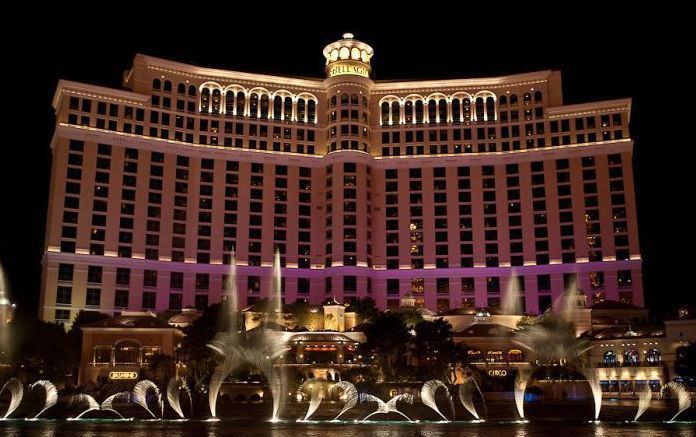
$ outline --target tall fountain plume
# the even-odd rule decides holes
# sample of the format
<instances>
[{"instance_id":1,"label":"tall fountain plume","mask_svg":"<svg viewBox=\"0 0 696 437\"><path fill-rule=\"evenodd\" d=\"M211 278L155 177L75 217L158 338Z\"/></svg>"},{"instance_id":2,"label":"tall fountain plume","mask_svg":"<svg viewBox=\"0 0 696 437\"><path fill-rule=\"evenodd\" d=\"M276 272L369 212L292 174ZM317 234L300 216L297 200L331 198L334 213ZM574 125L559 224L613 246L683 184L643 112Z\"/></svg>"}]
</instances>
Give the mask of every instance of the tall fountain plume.
<instances>
[{"instance_id":1,"label":"tall fountain plume","mask_svg":"<svg viewBox=\"0 0 696 437\"><path fill-rule=\"evenodd\" d=\"M580 371L585 377L587 381L590 386L593 397L594 403L594 408L595 412L594 419L598 420L600 414L602 403L602 390L599 375L597 369L593 368L589 366L581 366Z\"/></svg>"},{"instance_id":2,"label":"tall fountain plume","mask_svg":"<svg viewBox=\"0 0 696 437\"><path fill-rule=\"evenodd\" d=\"M56 388L53 383L47 380L40 380L30 385L30 389L34 390L33 389L37 386L42 387L45 393L45 398L44 405L40 412L34 416L34 419L38 419L41 414L42 414L56 404L58 399L58 393Z\"/></svg>"},{"instance_id":3,"label":"tall fountain plume","mask_svg":"<svg viewBox=\"0 0 696 437\"><path fill-rule=\"evenodd\" d=\"M339 398L345 398L345 403L342 409L339 413L333 420L337 421L339 417L352 408L357 404L358 400L358 393L356 387L351 383L347 381L340 381L335 384L332 390L339 390L342 392Z\"/></svg>"},{"instance_id":4,"label":"tall fountain plume","mask_svg":"<svg viewBox=\"0 0 696 437\"><path fill-rule=\"evenodd\" d=\"M526 367L518 367L514 383L514 397L516 408L521 420L525 420L524 407L524 396L526 388L528 384L529 379L532 375L532 371L531 367L524 366Z\"/></svg>"},{"instance_id":5,"label":"tall fountain plume","mask_svg":"<svg viewBox=\"0 0 696 437\"><path fill-rule=\"evenodd\" d=\"M637 421L641 416L649 407L652 400L652 391L649 385L645 384L642 390L638 393L639 402L638 409L635 416L634 421Z\"/></svg>"},{"instance_id":6,"label":"tall fountain plume","mask_svg":"<svg viewBox=\"0 0 696 437\"><path fill-rule=\"evenodd\" d=\"M272 277L272 283L271 296L270 298L273 317L278 324L282 324L282 290L281 267L281 260L280 253L277 249L274 254Z\"/></svg>"},{"instance_id":7,"label":"tall fountain plume","mask_svg":"<svg viewBox=\"0 0 696 437\"><path fill-rule=\"evenodd\" d=\"M151 389L157 401L157 405L160 410L160 418L162 417L163 409L163 403L160 391L156 385L151 380L142 380L137 383L133 389L133 401L144 408L154 418L158 418L150 409L147 402L147 394Z\"/></svg>"},{"instance_id":8,"label":"tall fountain plume","mask_svg":"<svg viewBox=\"0 0 696 437\"><path fill-rule=\"evenodd\" d=\"M460 401L465 408L469 413L473 415L476 420L480 420L480 417L476 410L473 398L474 389L481 393L476 381L473 377L468 377L459 385L458 392Z\"/></svg>"},{"instance_id":9,"label":"tall fountain plume","mask_svg":"<svg viewBox=\"0 0 696 437\"><path fill-rule=\"evenodd\" d=\"M239 331L237 322L238 312L236 297L236 288L230 284L225 314L227 327L218 333L208 346L223 358L213 374L209 387L209 405L212 417L216 418L216 402L220 387L225 378L238 366L242 363L249 363L263 373L267 380L272 393L273 403L273 413L272 420L278 420L280 416L280 411L287 393L286 380L281 370L274 365L274 361L284 352L286 346L282 337L266 327L262 327L252 334ZM271 305L278 308L278 312L271 310L277 317L281 317L280 306L280 259L277 253L274 265L274 271L273 286L271 294L275 294L276 299L271 298ZM234 266L235 262L233 256L230 271L230 282L236 284Z\"/></svg>"},{"instance_id":10,"label":"tall fountain plume","mask_svg":"<svg viewBox=\"0 0 696 437\"><path fill-rule=\"evenodd\" d=\"M0 391L0 396L7 389L10 393L10 403L7 410L2 418L3 419L7 419L19 406L22 400L24 391L23 386L21 382L18 378L11 378L5 383Z\"/></svg>"},{"instance_id":11,"label":"tall fountain plume","mask_svg":"<svg viewBox=\"0 0 696 437\"><path fill-rule=\"evenodd\" d=\"M502 314L511 315L518 315L522 313L522 310L520 302L520 296L521 298L519 279L514 268L513 267L511 273L501 305Z\"/></svg>"},{"instance_id":12,"label":"tall fountain plume","mask_svg":"<svg viewBox=\"0 0 696 437\"><path fill-rule=\"evenodd\" d=\"M438 389L442 388L445 392L450 405L450 410L453 410L452 399L447 387L441 380L429 380L424 383L421 389L421 402L433 410L446 421L450 421L439 409L435 399L435 395Z\"/></svg>"},{"instance_id":13,"label":"tall fountain plume","mask_svg":"<svg viewBox=\"0 0 696 437\"><path fill-rule=\"evenodd\" d=\"M410 422L413 420L397 409L397 403L401 401L411 404L413 403L413 395L407 393L394 396L386 403L372 394L362 393L360 397L361 402L377 402L377 410L371 413L362 420L364 422L372 416L378 414L388 414L392 412L400 415Z\"/></svg>"},{"instance_id":14,"label":"tall fountain plume","mask_svg":"<svg viewBox=\"0 0 696 437\"><path fill-rule=\"evenodd\" d=\"M299 390L304 393L305 392L309 392L310 396L310 400L308 408L303 420L306 421L316 412L325 396L324 390L322 382L321 382L314 378L309 378L300 386Z\"/></svg>"},{"instance_id":15,"label":"tall fountain plume","mask_svg":"<svg viewBox=\"0 0 696 437\"><path fill-rule=\"evenodd\" d=\"M670 389L676 397L678 401L678 408L677 413L669 420L672 422L683 412L688 409L691 405L691 398L689 392L684 385L676 382L668 382L662 389L663 394L666 389Z\"/></svg>"},{"instance_id":16,"label":"tall fountain plume","mask_svg":"<svg viewBox=\"0 0 696 437\"><path fill-rule=\"evenodd\" d=\"M11 304L8 297L8 288L2 265L0 265L0 363L7 362L9 361L9 348L10 344L9 339L8 320L10 317L10 312Z\"/></svg>"},{"instance_id":17,"label":"tall fountain plume","mask_svg":"<svg viewBox=\"0 0 696 437\"><path fill-rule=\"evenodd\" d=\"M83 407L83 409L74 419L80 419L84 415L92 411L96 411L100 410L100 406L98 402L90 395L82 393L78 393L80 394L75 394L70 397L69 404L72 406Z\"/></svg>"},{"instance_id":18,"label":"tall fountain plume","mask_svg":"<svg viewBox=\"0 0 696 437\"><path fill-rule=\"evenodd\" d=\"M189 403L192 409L192 399L190 390L184 379L176 377L171 377L167 386L167 399L170 406L182 420L185 416L181 407L180 396L182 389L187 393Z\"/></svg>"}]
</instances>

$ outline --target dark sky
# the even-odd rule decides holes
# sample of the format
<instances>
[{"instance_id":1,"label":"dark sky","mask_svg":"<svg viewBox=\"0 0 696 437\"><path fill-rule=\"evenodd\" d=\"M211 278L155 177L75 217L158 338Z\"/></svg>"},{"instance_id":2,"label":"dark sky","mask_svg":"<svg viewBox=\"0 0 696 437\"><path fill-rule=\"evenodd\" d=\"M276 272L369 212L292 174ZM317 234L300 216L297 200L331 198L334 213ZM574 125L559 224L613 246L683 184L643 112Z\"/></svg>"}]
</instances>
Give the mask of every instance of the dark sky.
<instances>
[{"instance_id":1,"label":"dark sky","mask_svg":"<svg viewBox=\"0 0 696 437\"><path fill-rule=\"evenodd\" d=\"M477 10L468 5L460 12L448 10L376 17L368 23L360 16L341 18L340 12L329 12L314 19L288 15L268 6L269 11L244 12L229 2L203 20L199 12L174 9L174 13L151 13L139 10L136 18L124 14L42 11L54 24L33 27L37 34L4 30L4 115L0 184L0 262L5 268L13 298L23 311L35 312L38 299L50 163L50 144L54 123L51 101L58 78L116 87L120 86L122 71L129 67L136 52L204 66L243 71L299 76L323 77L322 47L348 31L374 47L373 78L461 78L520 73L545 69L562 70L565 103L577 103L625 97L633 98L631 133L636 142L634 163L647 304L661 312L681 302L696 302L691 272L694 267L694 220L690 205L694 198L693 165L688 152L694 141L679 107L695 94L690 90L692 77L685 65L694 48L687 46L687 27L680 26L677 10L671 18L659 10L623 11L604 5L583 4L583 10L520 10L503 12L501 7Z\"/></svg>"}]
</instances>

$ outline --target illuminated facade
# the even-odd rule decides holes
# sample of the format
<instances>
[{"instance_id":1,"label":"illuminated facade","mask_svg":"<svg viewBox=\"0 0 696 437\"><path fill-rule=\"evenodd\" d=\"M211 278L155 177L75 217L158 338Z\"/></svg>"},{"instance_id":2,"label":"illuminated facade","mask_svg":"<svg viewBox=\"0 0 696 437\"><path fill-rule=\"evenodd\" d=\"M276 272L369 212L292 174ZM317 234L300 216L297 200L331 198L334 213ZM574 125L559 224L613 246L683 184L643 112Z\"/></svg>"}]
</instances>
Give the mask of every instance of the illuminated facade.
<instances>
[{"instance_id":1,"label":"illuminated facade","mask_svg":"<svg viewBox=\"0 0 696 437\"><path fill-rule=\"evenodd\" d=\"M348 35L325 48L326 79L302 79L210 69L139 55L123 77L125 91L60 80L55 96L56 128L52 143L53 163L40 311L42 319L69 322L80 308L109 312L201 308L220 299L232 248L236 249L238 285L242 304L249 304L269 294L274 249L282 253L285 302L305 298L315 305L334 295L341 302L370 295L381 308L398 305L400 297L411 294L417 304L432 309L493 307L499 304L514 270L524 294L524 310L534 313L544 309L576 275L579 286L593 302L609 299L644 305L631 163L633 143L629 131L630 99L563 105L560 72L545 71L493 78L420 81L371 81L372 48Z\"/></svg>"}]
</instances>

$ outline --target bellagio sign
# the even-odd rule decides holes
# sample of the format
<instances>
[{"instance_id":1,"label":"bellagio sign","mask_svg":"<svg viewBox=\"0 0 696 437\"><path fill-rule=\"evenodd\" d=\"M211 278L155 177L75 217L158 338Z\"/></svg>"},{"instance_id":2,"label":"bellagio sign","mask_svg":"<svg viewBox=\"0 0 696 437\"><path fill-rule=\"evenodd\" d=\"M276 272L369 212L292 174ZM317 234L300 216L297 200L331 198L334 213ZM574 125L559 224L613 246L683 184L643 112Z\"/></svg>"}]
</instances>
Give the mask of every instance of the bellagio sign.
<instances>
[{"instance_id":1,"label":"bellagio sign","mask_svg":"<svg viewBox=\"0 0 696 437\"><path fill-rule=\"evenodd\" d=\"M344 75L356 75L364 77L369 77L369 69L363 64L358 62L342 61L344 62L339 61L331 65L328 72L328 76L332 77Z\"/></svg>"},{"instance_id":2,"label":"bellagio sign","mask_svg":"<svg viewBox=\"0 0 696 437\"><path fill-rule=\"evenodd\" d=\"M134 380L138 378L138 374L137 372L129 371L113 371L109 373L109 379L114 380Z\"/></svg>"}]
</instances>

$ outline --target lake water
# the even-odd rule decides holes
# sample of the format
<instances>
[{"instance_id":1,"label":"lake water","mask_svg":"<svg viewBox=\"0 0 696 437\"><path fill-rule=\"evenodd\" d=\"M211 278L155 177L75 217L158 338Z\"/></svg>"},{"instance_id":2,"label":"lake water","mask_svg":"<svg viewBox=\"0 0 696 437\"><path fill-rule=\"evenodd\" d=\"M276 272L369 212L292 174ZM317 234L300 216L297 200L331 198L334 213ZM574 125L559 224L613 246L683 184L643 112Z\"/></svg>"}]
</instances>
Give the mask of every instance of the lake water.
<instances>
[{"instance_id":1,"label":"lake water","mask_svg":"<svg viewBox=\"0 0 696 437\"><path fill-rule=\"evenodd\" d=\"M518 423L501 421L481 423L462 422L446 423L435 423L377 422L366 424L349 422L335 423L306 423L286 422L276 423L236 420L225 420L217 422L193 421L182 422L166 421L86 421L42 420L31 422L20 420L0 421L0 435L4 437L177 437L191 436L282 437L288 436L323 437L334 435L342 437L363 437L368 436L391 437L479 436L484 437L525 437L559 435L578 437L592 436L611 437L650 437L663 436L696 437L696 422L677 422L673 423L655 422L634 423L614 422L589 423L578 421L545 421Z\"/></svg>"}]
</instances>

